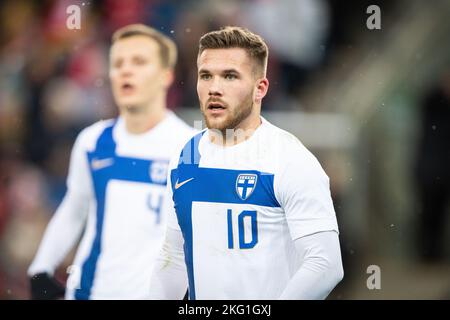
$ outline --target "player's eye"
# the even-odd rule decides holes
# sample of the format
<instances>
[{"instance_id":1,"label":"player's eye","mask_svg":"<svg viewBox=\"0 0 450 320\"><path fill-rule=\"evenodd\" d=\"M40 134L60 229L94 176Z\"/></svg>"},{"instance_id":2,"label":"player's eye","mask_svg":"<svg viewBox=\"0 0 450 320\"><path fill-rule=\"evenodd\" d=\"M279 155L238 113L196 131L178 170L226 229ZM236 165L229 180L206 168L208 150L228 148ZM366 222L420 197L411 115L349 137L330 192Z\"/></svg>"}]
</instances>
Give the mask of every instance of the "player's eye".
<instances>
[{"instance_id":1,"label":"player's eye","mask_svg":"<svg viewBox=\"0 0 450 320\"><path fill-rule=\"evenodd\" d=\"M211 75L209 74L207 74L203 73L205 74L200 74L200 79L203 80L209 80L211 79Z\"/></svg>"},{"instance_id":2,"label":"player's eye","mask_svg":"<svg viewBox=\"0 0 450 320\"><path fill-rule=\"evenodd\" d=\"M117 60L119 61L114 61L116 62L112 63L112 67L116 68L120 68L123 64L123 61L121 60Z\"/></svg>"},{"instance_id":3,"label":"player's eye","mask_svg":"<svg viewBox=\"0 0 450 320\"><path fill-rule=\"evenodd\" d=\"M237 75L232 73L228 74L226 74L225 77L226 80L233 80L237 79Z\"/></svg>"},{"instance_id":4,"label":"player's eye","mask_svg":"<svg viewBox=\"0 0 450 320\"><path fill-rule=\"evenodd\" d=\"M134 64L137 65L143 65L147 63L147 60L145 58L141 57L135 57L133 60Z\"/></svg>"}]
</instances>

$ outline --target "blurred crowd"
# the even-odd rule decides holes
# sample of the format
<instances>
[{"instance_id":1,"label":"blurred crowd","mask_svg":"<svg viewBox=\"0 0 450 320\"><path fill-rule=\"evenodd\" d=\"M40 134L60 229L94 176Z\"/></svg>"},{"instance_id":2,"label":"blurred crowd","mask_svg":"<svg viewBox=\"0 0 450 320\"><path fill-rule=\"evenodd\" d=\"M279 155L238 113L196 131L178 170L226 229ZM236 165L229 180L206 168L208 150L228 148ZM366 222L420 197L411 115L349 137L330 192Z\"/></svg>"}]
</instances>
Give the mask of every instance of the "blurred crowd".
<instances>
[{"instance_id":1,"label":"blurred crowd","mask_svg":"<svg viewBox=\"0 0 450 320\"><path fill-rule=\"evenodd\" d=\"M336 0L291 0L197 1L129 0L77 1L73 0L21 1L8 0L0 2L0 253L0 299L28 298L26 270L36 250L46 225L65 192L65 182L70 152L74 139L80 130L98 120L114 117L116 112L108 82L108 53L111 35L114 30L129 23L145 23L174 38L178 46L179 56L176 71L176 80L170 91L168 102L170 109L197 108L196 77L196 60L198 40L202 34L225 25L241 25L261 34L270 46L269 72L270 90L263 107L268 110L308 110L301 99L306 83L324 70L332 57L338 53L340 48L348 45L347 41L353 36L355 25L364 27L368 1L360 1L356 7L354 1L338 5ZM74 4L81 8L81 29L70 30L66 27L67 7ZM443 138L442 144L446 147L450 138ZM442 109L450 110L447 90L447 105ZM387 1L378 1L388 7ZM339 198L339 189L333 192ZM60 276L65 277L65 269Z\"/></svg>"}]
</instances>

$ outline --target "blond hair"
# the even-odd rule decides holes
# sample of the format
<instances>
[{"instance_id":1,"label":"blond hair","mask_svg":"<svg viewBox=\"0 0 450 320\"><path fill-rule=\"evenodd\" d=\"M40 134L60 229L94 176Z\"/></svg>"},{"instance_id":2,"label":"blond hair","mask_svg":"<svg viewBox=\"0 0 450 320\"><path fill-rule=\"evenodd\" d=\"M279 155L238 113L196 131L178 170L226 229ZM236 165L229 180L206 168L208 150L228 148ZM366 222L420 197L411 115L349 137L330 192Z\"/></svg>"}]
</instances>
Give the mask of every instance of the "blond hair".
<instances>
[{"instance_id":1,"label":"blond hair","mask_svg":"<svg viewBox=\"0 0 450 320\"><path fill-rule=\"evenodd\" d=\"M160 57L161 65L165 68L173 69L175 67L177 58L177 48L175 42L171 39L165 35L155 29L145 25L141 24L132 24L121 28L115 31L112 37L112 45L119 40L135 36L144 36L148 37L152 39L158 44L159 48Z\"/></svg>"}]
</instances>

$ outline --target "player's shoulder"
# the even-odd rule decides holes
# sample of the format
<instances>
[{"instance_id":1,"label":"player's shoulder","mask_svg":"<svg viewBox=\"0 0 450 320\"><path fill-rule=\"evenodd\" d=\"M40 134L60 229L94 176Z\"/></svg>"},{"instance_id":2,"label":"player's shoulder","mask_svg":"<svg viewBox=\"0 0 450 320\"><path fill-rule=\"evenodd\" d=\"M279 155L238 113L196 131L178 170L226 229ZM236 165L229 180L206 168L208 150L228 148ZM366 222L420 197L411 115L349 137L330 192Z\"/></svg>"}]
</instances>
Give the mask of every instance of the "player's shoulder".
<instances>
[{"instance_id":1,"label":"player's shoulder","mask_svg":"<svg viewBox=\"0 0 450 320\"><path fill-rule=\"evenodd\" d=\"M291 133L270 123L267 122L268 128L266 135L270 141L269 143L273 149L272 153L276 155L279 161L277 162L279 165L278 169L282 171L288 170L293 171L312 172L323 171L321 165L316 157L301 141L301 140Z\"/></svg>"},{"instance_id":2,"label":"player's shoulder","mask_svg":"<svg viewBox=\"0 0 450 320\"><path fill-rule=\"evenodd\" d=\"M197 133L197 130L190 126L183 120L179 117L172 111L169 111L166 122L165 128L165 132L162 132L163 135L165 135L164 140L167 142L171 141L175 145L177 150L181 147L193 136Z\"/></svg>"},{"instance_id":3,"label":"player's shoulder","mask_svg":"<svg viewBox=\"0 0 450 320\"><path fill-rule=\"evenodd\" d=\"M289 132L281 128L274 125L267 121L264 122L267 128L265 135L265 140L268 140L268 143L273 146L277 146L282 152L285 155L289 158L289 156L314 157L312 154L296 136Z\"/></svg>"},{"instance_id":4,"label":"player's shoulder","mask_svg":"<svg viewBox=\"0 0 450 320\"><path fill-rule=\"evenodd\" d=\"M194 134L198 131L189 125L176 114L172 111L170 111L168 115L168 120L170 124L170 126L176 129L177 130L177 134L181 135L185 137L190 137L194 135Z\"/></svg>"},{"instance_id":5,"label":"player's shoulder","mask_svg":"<svg viewBox=\"0 0 450 320\"><path fill-rule=\"evenodd\" d=\"M100 120L85 128L79 133L77 138L77 142L83 149L91 150L95 148L97 141L99 137L103 132L106 128L111 126L115 123L116 119L109 119L105 120Z\"/></svg>"},{"instance_id":6,"label":"player's shoulder","mask_svg":"<svg viewBox=\"0 0 450 320\"><path fill-rule=\"evenodd\" d=\"M184 157L190 157L198 150L198 146L203 136L207 129L200 130L194 129L189 132L180 142L182 142L178 146L175 153L172 155L169 167L171 170L176 168L183 154L184 154Z\"/></svg>"}]
</instances>

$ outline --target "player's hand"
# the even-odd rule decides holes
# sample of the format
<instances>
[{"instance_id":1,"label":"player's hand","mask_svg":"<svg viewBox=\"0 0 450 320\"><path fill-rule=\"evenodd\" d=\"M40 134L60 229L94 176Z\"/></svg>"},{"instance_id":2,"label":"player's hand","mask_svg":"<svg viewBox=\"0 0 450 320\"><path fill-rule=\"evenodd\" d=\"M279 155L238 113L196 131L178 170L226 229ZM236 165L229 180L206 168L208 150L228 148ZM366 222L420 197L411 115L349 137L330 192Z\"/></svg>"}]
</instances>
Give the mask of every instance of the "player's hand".
<instances>
[{"instance_id":1,"label":"player's hand","mask_svg":"<svg viewBox=\"0 0 450 320\"><path fill-rule=\"evenodd\" d=\"M36 300L49 300L63 298L65 293L65 289L55 278L51 276L47 273L40 273L30 277L31 299Z\"/></svg>"}]
</instances>

